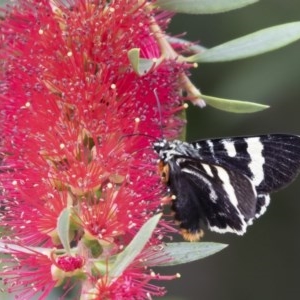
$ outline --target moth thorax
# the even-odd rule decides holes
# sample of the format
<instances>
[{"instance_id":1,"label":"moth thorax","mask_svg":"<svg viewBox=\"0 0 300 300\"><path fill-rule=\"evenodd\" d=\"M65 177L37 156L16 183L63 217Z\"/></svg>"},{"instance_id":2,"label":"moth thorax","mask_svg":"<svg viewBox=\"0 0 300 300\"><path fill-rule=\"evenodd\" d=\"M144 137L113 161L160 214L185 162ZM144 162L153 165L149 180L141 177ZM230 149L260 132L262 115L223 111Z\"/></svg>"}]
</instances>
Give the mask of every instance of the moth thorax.
<instances>
[{"instance_id":1,"label":"moth thorax","mask_svg":"<svg viewBox=\"0 0 300 300\"><path fill-rule=\"evenodd\" d=\"M164 163L162 160L160 160L158 166L158 168L161 180L164 183L168 183L169 179L169 165Z\"/></svg>"}]
</instances>

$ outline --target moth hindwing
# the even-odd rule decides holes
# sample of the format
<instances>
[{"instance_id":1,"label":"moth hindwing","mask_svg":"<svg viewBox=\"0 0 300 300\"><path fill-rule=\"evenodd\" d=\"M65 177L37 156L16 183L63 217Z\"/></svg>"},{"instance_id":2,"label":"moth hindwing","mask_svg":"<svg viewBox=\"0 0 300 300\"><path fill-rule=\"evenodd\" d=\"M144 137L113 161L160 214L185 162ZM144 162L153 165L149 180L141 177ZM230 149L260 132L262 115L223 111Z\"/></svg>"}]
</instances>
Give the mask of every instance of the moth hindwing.
<instances>
[{"instance_id":1,"label":"moth hindwing","mask_svg":"<svg viewBox=\"0 0 300 300\"><path fill-rule=\"evenodd\" d=\"M162 140L154 143L153 148L158 153L160 160L159 169L161 173L162 181L166 183L173 197L172 208L175 213L175 219L179 221L184 238L191 241L198 240L203 235L202 228L203 224L213 231L221 233L230 232L241 235L245 233L247 226L264 213L270 201L269 193L277 190L292 182L299 172L300 166L300 136L280 134L265 135L248 137L235 137L220 139L204 140L188 143L176 140L172 141Z\"/></svg>"}]
</instances>

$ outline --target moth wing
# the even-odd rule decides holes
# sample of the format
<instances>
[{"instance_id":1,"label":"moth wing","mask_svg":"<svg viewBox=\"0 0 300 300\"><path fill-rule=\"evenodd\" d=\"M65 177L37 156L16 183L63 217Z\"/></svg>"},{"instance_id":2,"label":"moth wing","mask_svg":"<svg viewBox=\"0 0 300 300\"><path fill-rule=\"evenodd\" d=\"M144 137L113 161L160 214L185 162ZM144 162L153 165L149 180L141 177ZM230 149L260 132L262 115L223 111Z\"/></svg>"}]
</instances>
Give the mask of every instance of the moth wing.
<instances>
[{"instance_id":1,"label":"moth wing","mask_svg":"<svg viewBox=\"0 0 300 300\"><path fill-rule=\"evenodd\" d=\"M217 164L227 169L234 170L243 174L250 178L256 188L258 194L265 195L271 192L279 189L290 183L296 177L299 172L300 166L300 136L295 135L275 134L247 137L237 137L221 139L205 140L192 143L195 148L199 149L199 157L204 161L211 164Z\"/></svg>"},{"instance_id":2,"label":"moth wing","mask_svg":"<svg viewBox=\"0 0 300 300\"><path fill-rule=\"evenodd\" d=\"M233 170L246 176L250 179L256 190L257 195L256 218L262 215L265 211L270 202L270 198L269 193L277 190L289 184L298 175L300 168L300 137L296 135L274 134L248 137L236 137L221 139L205 140L192 143L193 147L199 150L199 158L209 163L217 164L228 170Z\"/></svg>"},{"instance_id":3,"label":"moth wing","mask_svg":"<svg viewBox=\"0 0 300 300\"><path fill-rule=\"evenodd\" d=\"M175 218L181 221L180 227L191 233L198 233L201 227L201 221L207 225L209 229L222 233L228 232L232 232L240 235L245 233L247 225L250 224L256 213L257 196L255 188L248 177L235 170L227 169L222 166L210 165L199 159L183 156L178 156L173 158L169 163L170 167L169 182L170 188L177 197L174 201L172 207L175 212Z\"/></svg>"}]
</instances>

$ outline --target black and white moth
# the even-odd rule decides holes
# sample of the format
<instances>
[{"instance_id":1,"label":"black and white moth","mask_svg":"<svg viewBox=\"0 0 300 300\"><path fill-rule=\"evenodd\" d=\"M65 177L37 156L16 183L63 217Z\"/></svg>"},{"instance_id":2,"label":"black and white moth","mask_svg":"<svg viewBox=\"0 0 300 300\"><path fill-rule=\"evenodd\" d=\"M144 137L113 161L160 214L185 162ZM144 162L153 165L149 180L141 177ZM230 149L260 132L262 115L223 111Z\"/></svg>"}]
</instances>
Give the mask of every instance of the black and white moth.
<instances>
[{"instance_id":1,"label":"black and white moth","mask_svg":"<svg viewBox=\"0 0 300 300\"><path fill-rule=\"evenodd\" d=\"M202 140L189 143L177 140L171 141L161 140L154 143L153 147L159 156L159 170L162 181L166 183L172 196L172 209L175 213L175 219L179 221L182 235L188 241L198 241L203 235L203 224L213 231L221 233L231 232L240 235L244 234L248 225L252 224L253 220L259 217L265 212L270 200L269 193L276 191L293 181L300 169L300 136L280 134L265 135L248 137L233 137L221 139Z\"/></svg>"}]
</instances>

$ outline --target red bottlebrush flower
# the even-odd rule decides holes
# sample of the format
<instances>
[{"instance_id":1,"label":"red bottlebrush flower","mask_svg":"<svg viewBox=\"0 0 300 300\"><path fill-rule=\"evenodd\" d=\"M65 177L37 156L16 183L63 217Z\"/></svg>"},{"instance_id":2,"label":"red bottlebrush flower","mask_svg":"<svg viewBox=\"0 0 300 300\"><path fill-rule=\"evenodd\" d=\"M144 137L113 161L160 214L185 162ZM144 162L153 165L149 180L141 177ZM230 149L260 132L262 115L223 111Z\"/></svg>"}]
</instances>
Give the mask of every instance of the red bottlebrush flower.
<instances>
[{"instance_id":1,"label":"red bottlebrush flower","mask_svg":"<svg viewBox=\"0 0 300 300\"><path fill-rule=\"evenodd\" d=\"M6 287L7 291L20 294L20 299L31 299L35 294L39 294L39 299L46 299L47 295L51 292L53 288L59 285L67 278L85 278L85 273L82 268L84 265L83 257L67 255L56 255L52 252L46 251L41 248L29 248L21 246L9 244L8 239L1 252L7 256L2 257L2 262L8 265L1 272L1 277L3 277L3 283ZM70 281L66 281L65 288L71 285ZM6 254L11 254L8 257Z\"/></svg>"},{"instance_id":2,"label":"red bottlebrush flower","mask_svg":"<svg viewBox=\"0 0 300 300\"><path fill-rule=\"evenodd\" d=\"M31 299L35 294L39 293L39 299L44 299L52 290L58 281L52 279L51 272L51 262L47 255L32 251L15 251L8 249L12 258L3 259L3 262L8 265L8 266L1 270L1 277L3 277L3 284L8 293L16 293L23 296L19 299Z\"/></svg>"},{"instance_id":3,"label":"red bottlebrush flower","mask_svg":"<svg viewBox=\"0 0 300 300\"><path fill-rule=\"evenodd\" d=\"M151 283L150 281L157 280L171 280L179 278L180 274L170 275L163 275L157 274L150 269L147 268L153 266L172 260L159 249L150 248L141 252L121 276L117 278L110 278L106 276L101 276L97 279L96 277L92 279L93 281L97 280L94 288L93 288L85 293L93 299L99 300L108 299L118 299L122 300L129 299L151 299L152 295L157 297L165 295L166 291L164 287L159 287Z\"/></svg>"},{"instance_id":4,"label":"red bottlebrush flower","mask_svg":"<svg viewBox=\"0 0 300 300\"><path fill-rule=\"evenodd\" d=\"M51 1L19 0L15 7L8 8L1 23L1 102L1 167L0 171L2 213L0 224L5 230L5 234L15 236L10 243L30 249L43 246L60 255L83 255L85 271L91 276L94 260L104 261L124 248L148 219L160 209L161 185L156 170L156 156L150 148L154 138L160 138L162 127L165 136L176 137L184 123L179 116L184 107L181 100L182 77L187 66L177 61L170 47L164 47L163 36L160 26L166 26L166 15L157 15L148 8L148 1L141 2L133 0L99 1ZM29 276L25 281L17 280L17 287L9 290L16 291L27 290L27 295L42 292L46 296L53 286L59 283L51 270L53 260L40 256L49 262L35 261L33 269L28 262L33 256L25 251L18 265L18 272L11 264L1 274L2 278L8 274L20 278L28 273L26 269L42 271L43 276ZM153 277L147 277L137 285L135 278L144 276L140 268L137 275L125 273L113 283L122 287L126 283L128 295L160 294L148 282ZM147 59L161 58L144 77L136 74L128 59L128 52L134 48L139 48L141 57ZM154 244L159 243L161 236L173 229L162 220L152 240ZM98 281L97 288L102 287L108 274L102 274ZM69 211L65 227L61 228L66 211ZM30 285L35 285L34 291L28 292ZM62 268L62 264L55 262L56 267ZM157 106L157 94L161 107ZM120 299L118 294L111 299Z\"/></svg>"}]
</instances>

